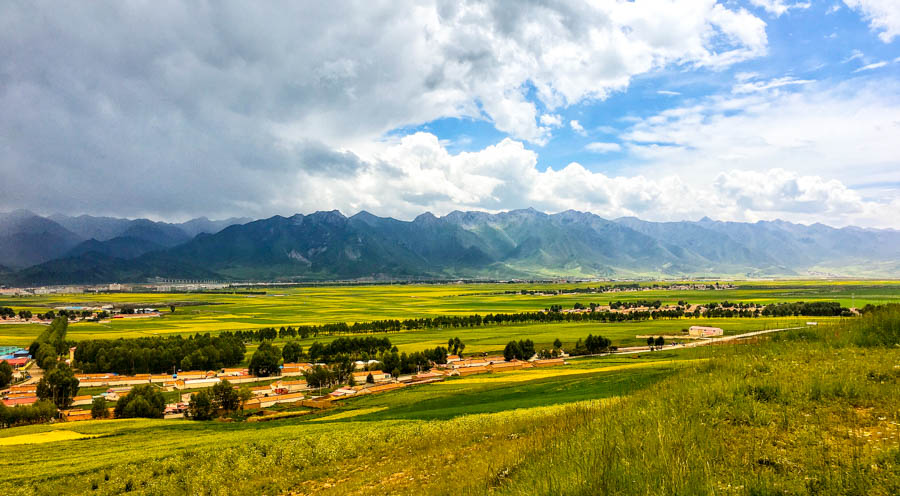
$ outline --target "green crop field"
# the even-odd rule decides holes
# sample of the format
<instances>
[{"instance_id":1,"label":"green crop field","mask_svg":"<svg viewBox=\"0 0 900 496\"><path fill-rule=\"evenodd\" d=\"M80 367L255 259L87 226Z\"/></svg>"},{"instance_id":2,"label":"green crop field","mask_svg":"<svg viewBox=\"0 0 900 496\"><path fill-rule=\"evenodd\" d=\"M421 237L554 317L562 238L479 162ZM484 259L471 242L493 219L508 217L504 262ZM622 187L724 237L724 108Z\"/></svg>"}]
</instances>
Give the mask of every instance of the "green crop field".
<instances>
[{"instance_id":1,"label":"green crop field","mask_svg":"<svg viewBox=\"0 0 900 496\"><path fill-rule=\"evenodd\" d=\"M774 281L737 283L737 289L710 291L678 291L656 290L599 294L541 295L503 294L524 289L566 289L599 284L501 284L326 286L269 289L265 295L136 293L87 294L0 298L0 306L44 312L53 307L71 305L136 305L163 308L162 318L116 319L107 323L75 323L69 327L69 340L185 334L255 329L260 327L366 321L382 319L535 311L555 305L571 308L576 302L605 304L611 301L660 300L665 304L674 304L681 299L694 304L725 300L759 304L801 301L837 301L846 306L900 302L900 281ZM636 334L664 332L653 327L659 324L666 333L682 329L687 322L677 324L652 322L569 327L558 325L527 330L539 344L550 343L556 336L565 341L574 341L590 332L604 334L624 345ZM491 329L446 329L409 337L391 336L392 341L414 350L445 343L448 335L470 333L468 337L476 347L467 351L495 351L510 334L516 334L520 330L496 327ZM27 345L43 330L39 324L0 324L0 345ZM806 319L781 322L761 320L748 325L735 319L721 323L724 330L750 330L792 324ZM174 313L167 312L170 304L177 305Z\"/></svg>"}]
</instances>

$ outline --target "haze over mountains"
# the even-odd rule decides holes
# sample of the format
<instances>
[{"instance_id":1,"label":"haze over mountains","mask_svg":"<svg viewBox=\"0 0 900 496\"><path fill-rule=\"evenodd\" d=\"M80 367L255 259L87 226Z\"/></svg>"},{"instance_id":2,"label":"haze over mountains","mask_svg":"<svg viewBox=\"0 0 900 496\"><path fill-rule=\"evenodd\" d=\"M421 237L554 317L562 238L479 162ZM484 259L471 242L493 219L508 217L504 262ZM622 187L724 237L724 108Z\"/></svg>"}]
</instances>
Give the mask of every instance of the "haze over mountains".
<instances>
[{"instance_id":1,"label":"haze over mountains","mask_svg":"<svg viewBox=\"0 0 900 496\"><path fill-rule=\"evenodd\" d=\"M803 225L780 221L748 223L715 221L651 222L630 218L608 220L590 213L567 211L551 215L527 208L495 214L455 211L441 218L426 212L412 221L402 221L361 212L349 218L336 211L255 220L239 219L213 221L203 218L179 224L101 217L56 215L45 218L20 210L0 217L0 277L6 284L29 285L122 282L143 282L155 277L233 280L315 280L373 278L455 278L622 277L854 275L890 276L900 268L900 231L853 228L836 229L821 224Z\"/></svg>"}]
</instances>

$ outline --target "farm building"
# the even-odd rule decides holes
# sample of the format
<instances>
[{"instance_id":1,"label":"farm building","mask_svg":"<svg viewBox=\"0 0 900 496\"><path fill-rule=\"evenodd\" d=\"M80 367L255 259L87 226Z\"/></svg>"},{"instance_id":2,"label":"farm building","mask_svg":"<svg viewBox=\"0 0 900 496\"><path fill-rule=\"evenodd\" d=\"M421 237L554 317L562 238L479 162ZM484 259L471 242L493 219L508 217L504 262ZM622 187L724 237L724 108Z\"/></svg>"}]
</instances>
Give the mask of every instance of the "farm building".
<instances>
[{"instance_id":1,"label":"farm building","mask_svg":"<svg viewBox=\"0 0 900 496\"><path fill-rule=\"evenodd\" d=\"M545 367L552 366L565 365L564 359L560 358L555 358L557 359L552 359L536 360L532 362L534 367Z\"/></svg>"},{"instance_id":2,"label":"farm building","mask_svg":"<svg viewBox=\"0 0 900 496\"><path fill-rule=\"evenodd\" d=\"M495 363L491 364L489 368L493 371L497 372L502 371L508 371L521 369L525 367L531 367L531 364L529 362L515 361L509 362L503 362Z\"/></svg>"},{"instance_id":3,"label":"farm building","mask_svg":"<svg viewBox=\"0 0 900 496\"><path fill-rule=\"evenodd\" d=\"M15 385L10 387L9 392L11 394L23 394L36 395L37 387L34 383L29 385Z\"/></svg>"},{"instance_id":4,"label":"farm building","mask_svg":"<svg viewBox=\"0 0 900 496\"><path fill-rule=\"evenodd\" d=\"M312 365L305 363L284 363L281 370L281 375L286 376L299 376L303 374L308 369L312 368Z\"/></svg>"},{"instance_id":5,"label":"farm building","mask_svg":"<svg viewBox=\"0 0 900 496\"><path fill-rule=\"evenodd\" d=\"M16 369L25 365L29 360L29 358L23 357L17 357L15 358L5 358L0 361L5 361L9 363L9 365Z\"/></svg>"},{"instance_id":6,"label":"farm building","mask_svg":"<svg viewBox=\"0 0 900 496\"><path fill-rule=\"evenodd\" d=\"M481 365L483 366L475 366L465 367L457 369L458 374L461 376L466 376L470 375L486 373L490 373L491 369L487 366Z\"/></svg>"},{"instance_id":7,"label":"farm building","mask_svg":"<svg viewBox=\"0 0 900 496\"><path fill-rule=\"evenodd\" d=\"M289 381L281 380L276 382L271 385L277 392L293 392L300 391L308 389L307 382L304 380L297 380Z\"/></svg>"},{"instance_id":8,"label":"farm building","mask_svg":"<svg viewBox=\"0 0 900 496\"><path fill-rule=\"evenodd\" d=\"M367 361L359 360L353 363L356 370L365 370L366 367L370 365L380 363L376 360L369 360Z\"/></svg>"},{"instance_id":9,"label":"farm building","mask_svg":"<svg viewBox=\"0 0 900 496\"><path fill-rule=\"evenodd\" d=\"M708 337L719 336L723 335L723 329L714 327L696 326L691 326L689 329L689 335L693 337Z\"/></svg>"},{"instance_id":10,"label":"farm building","mask_svg":"<svg viewBox=\"0 0 900 496\"><path fill-rule=\"evenodd\" d=\"M294 403L303 400L305 394L301 393L290 393L288 394L263 397L259 397L249 400L245 404L245 408L251 409L256 408L264 408L281 403Z\"/></svg>"},{"instance_id":11,"label":"farm building","mask_svg":"<svg viewBox=\"0 0 900 496\"><path fill-rule=\"evenodd\" d=\"M90 410L80 410L74 409L72 410L66 410L60 412L61 417L66 421L77 421L90 420L92 419L92 415Z\"/></svg>"},{"instance_id":12,"label":"farm building","mask_svg":"<svg viewBox=\"0 0 900 496\"><path fill-rule=\"evenodd\" d=\"M376 383L381 382L389 381L391 379L391 375L379 370L374 371L368 371L354 372L353 375L354 380L358 383L361 383L366 381L369 374L371 374L373 378Z\"/></svg>"},{"instance_id":13,"label":"farm building","mask_svg":"<svg viewBox=\"0 0 900 496\"><path fill-rule=\"evenodd\" d=\"M23 406L31 405L37 402L38 398L34 396L26 397L7 399L3 400L3 404L8 407L12 407Z\"/></svg>"}]
</instances>

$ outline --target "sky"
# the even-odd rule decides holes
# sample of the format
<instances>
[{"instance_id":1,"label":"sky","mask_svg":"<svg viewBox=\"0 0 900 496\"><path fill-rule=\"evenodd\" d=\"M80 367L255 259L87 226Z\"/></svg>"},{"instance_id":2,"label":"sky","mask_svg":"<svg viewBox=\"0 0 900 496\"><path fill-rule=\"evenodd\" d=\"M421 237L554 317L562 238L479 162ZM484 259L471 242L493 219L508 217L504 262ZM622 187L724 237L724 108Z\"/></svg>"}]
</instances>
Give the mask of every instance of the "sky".
<instances>
[{"instance_id":1,"label":"sky","mask_svg":"<svg viewBox=\"0 0 900 496\"><path fill-rule=\"evenodd\" d=\"M551 213L574 208L610 218L633 216L656 221L713 219L744 221L780 219L796 222L900 229L900 0L765 0L503 1L217 2L156 0L101 2L1 2L0 15L0 212L21 208L37 212L185 220L192 217L265 217L334 209L410 219L428 210L440 216L454 210L497 211L530 207Z\"/></svg>"}]
</instances>

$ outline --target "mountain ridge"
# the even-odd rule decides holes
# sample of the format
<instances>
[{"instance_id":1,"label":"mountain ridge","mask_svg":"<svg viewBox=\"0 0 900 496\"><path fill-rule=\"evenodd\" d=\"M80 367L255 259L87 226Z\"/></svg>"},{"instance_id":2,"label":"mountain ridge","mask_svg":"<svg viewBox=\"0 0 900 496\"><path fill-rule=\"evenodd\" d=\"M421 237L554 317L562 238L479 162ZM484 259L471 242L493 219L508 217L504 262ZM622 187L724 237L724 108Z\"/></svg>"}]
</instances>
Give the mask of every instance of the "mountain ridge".
<instances>
[{"instance_id":1,"label":"mountain ridge","mask_svg":"<svg viewBox=\"0 0 900 496\"><path fill-rule=\"evenodd\" d=\"M198 234L183 243L161 244L145 251L133 236L122 236L102 242L95 240L59 258L21 270L6 278L17 284L139 282L158 277L199 277L226 280L324 280L374 278L507 278L564 277L593 278L654 276L679 277L728 275L755 276L793 276L842 270L887 275L900 265L900 232L852 227L835 228L819 224L806 225L777 220L751 223L718 221L705 217L697 221L654 222L628 217L609 220L589 212L571 210L550 214L527 208L493 214L475 211L453 211L441 217L425 212L409 221L377 216L363 210L349 217L336 210L273 217L227 226L214 234Z\"/></svg>"}]
</instances>

